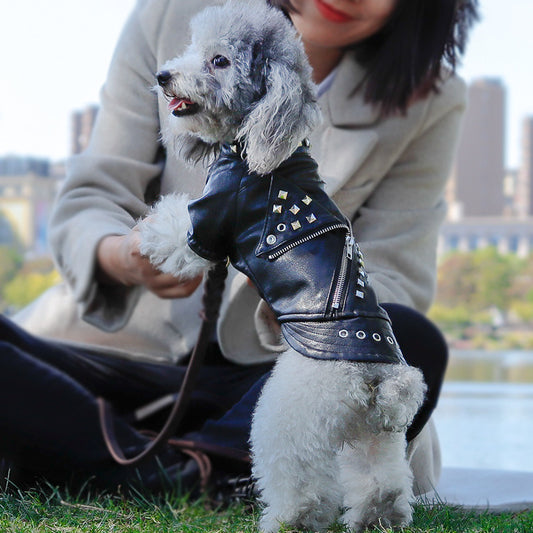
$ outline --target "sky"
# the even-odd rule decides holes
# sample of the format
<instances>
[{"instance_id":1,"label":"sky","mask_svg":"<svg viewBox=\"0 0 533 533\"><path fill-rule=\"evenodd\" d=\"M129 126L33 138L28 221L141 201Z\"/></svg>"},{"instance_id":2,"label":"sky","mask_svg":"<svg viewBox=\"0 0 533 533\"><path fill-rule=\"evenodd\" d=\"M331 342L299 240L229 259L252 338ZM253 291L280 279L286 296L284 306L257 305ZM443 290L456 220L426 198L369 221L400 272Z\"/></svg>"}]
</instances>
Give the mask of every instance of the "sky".
<instances>
[{"instance_id":1,"label":"sky","mask_svg":"<svg viewBox=\"0 0 533 533\"><path fill-rule=\"evenodd\" d=\"M59 160L68 156L70 144L70 112L98 102L100 88L104 82L115 45L123 25L134 6L136 0L0 0L0 54L2 70L0 77L0 156L7 154L31 155ZM520 159L521 125L524 116L533 115L533 28L533 0L480 0L482 19L472 33L466 56L459 72L468 82L481 77L497 77L502 79L507 90L507 141L506 164L510 167L518 167Z\"/></svg>"}]
</instances>

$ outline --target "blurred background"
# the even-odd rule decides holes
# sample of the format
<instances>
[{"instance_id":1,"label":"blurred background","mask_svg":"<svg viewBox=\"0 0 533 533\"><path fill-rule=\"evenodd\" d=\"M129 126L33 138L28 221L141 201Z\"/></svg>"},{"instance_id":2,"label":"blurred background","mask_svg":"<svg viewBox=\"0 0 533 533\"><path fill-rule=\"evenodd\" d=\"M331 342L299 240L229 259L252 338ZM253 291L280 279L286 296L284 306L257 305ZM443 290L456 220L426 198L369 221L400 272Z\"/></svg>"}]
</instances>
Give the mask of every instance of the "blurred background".
<instances>
[{"instance_id":1,"label":"blurred background","mask_svg":"<svg viewBox=\"0 0 533 533\"><path fill-rule=\"evenodd\" d=\"M481 20L473 32L464 62L459 71L469 85L469 106L447 193L449 211L439 241L439 274L437 299L429 314L445 332L451 348L451 359L436 418L443 445L444 465L533 471L533 457L530 437L533 433L533 206L533 70L531 66L533 3L529 0L480 0ZM55 0L2 1L0 28L1 71L0 76L0 311L9 314L27 304L48 287L60 281L47 248L47 222L54 199L65 174L64 159L85 149L98 109L98 100L117 38L136 0Z\"/></svg>"}]
</instances>

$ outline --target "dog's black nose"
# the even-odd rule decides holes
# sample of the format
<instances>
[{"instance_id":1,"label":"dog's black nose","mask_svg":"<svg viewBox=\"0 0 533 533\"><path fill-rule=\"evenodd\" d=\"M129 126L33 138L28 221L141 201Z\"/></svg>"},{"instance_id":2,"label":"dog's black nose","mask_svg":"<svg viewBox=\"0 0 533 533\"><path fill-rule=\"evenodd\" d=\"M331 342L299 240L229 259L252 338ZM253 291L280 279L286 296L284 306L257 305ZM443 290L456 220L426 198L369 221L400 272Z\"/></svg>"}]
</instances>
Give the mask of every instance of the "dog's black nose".
<instances>
[{"instance_id":1,"label":"dog's black nose","mask_svg":"<svg viewBox=\"0 0 533 533\"><path fill-rule=\"evenodd\" d=\"M172 74L168 71L160 71L156 76L158 84L162 87L164 87L168 84L172 77Z\"/></svg>"}]
</instances>

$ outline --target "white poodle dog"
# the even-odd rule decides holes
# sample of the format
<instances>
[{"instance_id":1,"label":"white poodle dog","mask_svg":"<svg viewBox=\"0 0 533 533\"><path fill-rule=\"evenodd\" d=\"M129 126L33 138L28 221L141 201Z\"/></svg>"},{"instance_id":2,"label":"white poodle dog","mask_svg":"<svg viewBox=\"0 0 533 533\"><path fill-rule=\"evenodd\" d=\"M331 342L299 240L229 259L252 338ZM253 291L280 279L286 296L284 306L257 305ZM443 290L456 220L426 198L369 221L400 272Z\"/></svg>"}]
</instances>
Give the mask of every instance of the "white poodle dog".
<instances>
[{"instance_id":1,"label":"white poodle dog","mask_svg":"<svg viewBox=\"0 0 533 533\"><path fill-rule=\"evenodd\" d=\"M226 4L201 11L192 21L192 42L183 55L166 63L157 75L159 90L169 101L169 116L162 135L168 149L189 161L210 161L209 174L203 197L192 202L184 195L170 195L161 200L140 227L142 239L141 252L163 271L190 278L227 258L253 281L281 325L285 346L255 408L251 433L253 471L264 507L260 527L265 532L277 531L284 524L321 531L342 515L342 522L357 532L370 525L401 526L411 521L412 476L406 457L405 432L424 399L425 385L420 371L405 364L384 310L379 306L365 272L362 254L351 232L351 226L324 192L305 138L319 122L320 115L310 71L301 43L286 16L260 0L231 0Z\"/></svg>"}]
</instances>

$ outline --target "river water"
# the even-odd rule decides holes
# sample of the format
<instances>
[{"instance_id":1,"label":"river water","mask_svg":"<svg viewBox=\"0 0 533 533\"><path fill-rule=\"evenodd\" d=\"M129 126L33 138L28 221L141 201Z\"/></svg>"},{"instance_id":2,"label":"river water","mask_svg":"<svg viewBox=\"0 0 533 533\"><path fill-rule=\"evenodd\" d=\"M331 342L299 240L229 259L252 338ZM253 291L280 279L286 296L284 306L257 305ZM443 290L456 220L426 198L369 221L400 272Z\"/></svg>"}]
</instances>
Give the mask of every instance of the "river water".
<instances>
[{"instance_id":1,"label":"river water","mask_svg":"<svg viewBox=\"0 0 533 533\"><path fill-rule=\"evenodd\" d=\"M446 378L435 416L435 420L441 443L443 458L443 466L533 471L533 352L512 351L506 352L490 352L472 351L468 352L452 352Z\"/></svg>"}]
</instances>

